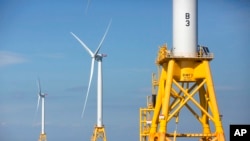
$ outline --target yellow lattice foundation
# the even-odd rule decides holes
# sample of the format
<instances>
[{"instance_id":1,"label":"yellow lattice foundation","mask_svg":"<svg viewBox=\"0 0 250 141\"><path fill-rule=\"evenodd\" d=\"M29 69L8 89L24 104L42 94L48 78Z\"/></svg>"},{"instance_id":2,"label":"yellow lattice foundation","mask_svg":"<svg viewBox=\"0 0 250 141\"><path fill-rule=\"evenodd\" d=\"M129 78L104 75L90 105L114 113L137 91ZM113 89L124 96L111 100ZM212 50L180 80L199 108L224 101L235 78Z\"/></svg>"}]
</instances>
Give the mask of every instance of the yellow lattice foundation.
<instances>
[{"instance_id":1,"label":"yellow lattice foundation","mask_svg":"<svg viewBox=\"0 0 250 141\"><path fill-rule=\"evenodd\" d=\"M46 136L46 134L40 134L38 141L47 141Z\"/></svg>"},{"instance_id":2,"label":"yellow lattice foundation","mask_svg":"<svg viewBox=\"0 0 250 141\"><path fill-rule=\"evenodd\" d=\"M224 133L217 103L216 96L213 84L212 75L210 69L209 63L213 58L213 54L207 54L206 56L200 53L195 57L191 58L177 57L172 56L167 49L166 46L160 48L157 60L157 64L161 66L161 74L158 81L158 91L155 106L153 112L152 122L150 124L150 129L147 137L144 136L143 140L156 141L170 141L171 139L176 140L180 137L185 138L200 138L200 141L225 141ZM202 131L198 133L179 133L177 132L171 133L167 131L168 127L168 123L173 119L179 122L179 114L184 107L188 109L197 121L202 126ZM187 121L181 121L184 122L189 122Z\"/></svg>"},{"instance_id":3,"label":"yellow lattice foundation","mask_svg":"<svg viewBox=\"0 0 250 141\"><path fill-rule=\"evenodd\" d=\"M97 141L99 139L103 139L101 140L106 141L106 135L104 126L100 127L95 126L94 129L93 134L91 140L92 141Z\"/></svg>"}]
</instances>

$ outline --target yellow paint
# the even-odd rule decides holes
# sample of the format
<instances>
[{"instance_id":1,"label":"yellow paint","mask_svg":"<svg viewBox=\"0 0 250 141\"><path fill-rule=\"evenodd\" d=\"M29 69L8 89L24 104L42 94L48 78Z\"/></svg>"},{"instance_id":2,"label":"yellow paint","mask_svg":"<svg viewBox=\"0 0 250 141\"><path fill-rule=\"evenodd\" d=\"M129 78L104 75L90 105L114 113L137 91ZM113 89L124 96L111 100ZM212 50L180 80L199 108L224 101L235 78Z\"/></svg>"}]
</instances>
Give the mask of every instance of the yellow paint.
<instances>
[{"instance_id":1,"label":"yellow paint","mask_svg":"<svg viewBox=\"0 0 250 141\"><path fill-rule=\"evenodd\" d=\"M40 134L38 141L47 141L46 136L46 134Z\"/></svg>"},{"instance_id":2,"label":"yellow paint","mask_svg":"<svg viewBox=\"0 0 250 141\"><path fill-rule=\"evenodd\" d=\"M140 111L140 141L166 141L171 140L171 138L178 140L178 137L199 138L203 141L208 141L212 140L217 141L225 141L224 132L221 121L215 92L209 63L213 58L213 54L204 55L198 52L196 57L189 58L175 57L167 50L167 46L163 45L159 50L156 62L157 66L161 66L161 73L157 83L154 75L152 82L153 88L158 89L155 106L149 109L141 108ZM170 121L174 118L180 120L178 117L183 107L187 108L201 126L203 130L198 133L192 133L192 130L188 133L178 133L178 131L173 133L168 132L167 128ZM150 124L145 124L145 119L147 117L145 113L149 113L151 121ZM179 121L182 122L188 122L186 121ZM188 104L192 102L192 105Z\"/></svg>"},{"instance_id":3,"label":"yellow paint","mask_svg":"<svg viewBox=\"0 0 250 141\"><path fill-rule=\"evenodd\" d=\"M104 125L103 127L99 127L95 126L91 139L91 141L97 141L100 137L101 140L106 141L106 135Z\"/></svg>"}]
</instances>

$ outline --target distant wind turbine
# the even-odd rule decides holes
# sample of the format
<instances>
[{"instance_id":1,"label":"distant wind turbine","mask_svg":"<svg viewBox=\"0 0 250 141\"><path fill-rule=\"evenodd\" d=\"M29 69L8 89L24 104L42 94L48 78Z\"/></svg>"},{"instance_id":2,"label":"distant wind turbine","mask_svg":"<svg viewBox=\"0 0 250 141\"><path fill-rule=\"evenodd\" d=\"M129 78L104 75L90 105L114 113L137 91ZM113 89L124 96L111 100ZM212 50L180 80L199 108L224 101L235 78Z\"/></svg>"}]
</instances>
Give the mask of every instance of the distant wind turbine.
<instances>
[{"instance_id":1,"label":"distant wind turbine","mask_svg":"<svg viewBox=\"0 0 250 141\"><path fill-rule=\"evenodd\" d=\"M38 89L38 97L37 106L36 113L38 110L40 102L40 98L41 100L42 105L41 108L41 133L39 139L39 141L46 141L45 125L45 97L47 94L41 92L40 78L39 80L39 77L37 81Z\"/></svg>"},{"instance_id":2,"label":"distant wind turbine","mask_svg":"<svg viewBox=\"0 0 250 141\"><path fill-rule=\"evenodd\" d=\"M106 36L112 21L111 19L110 22L103 37L102 38L95 52L92 52L83 41L80 40L75 34L71 32L71 33L80 43L87 52L88 52L92 59L91 66L89 82L86 96L83 109L82 114L81 116L83 117L85 110L88 98L89 93L92 80L93 73L94 69L94 64L96 60L98 63L98 69L97 86L97 127L101 127L103 126L102 121L102 58L108 56L105 54L98 54L102 44Z\"/></svg>"}]
</instances>

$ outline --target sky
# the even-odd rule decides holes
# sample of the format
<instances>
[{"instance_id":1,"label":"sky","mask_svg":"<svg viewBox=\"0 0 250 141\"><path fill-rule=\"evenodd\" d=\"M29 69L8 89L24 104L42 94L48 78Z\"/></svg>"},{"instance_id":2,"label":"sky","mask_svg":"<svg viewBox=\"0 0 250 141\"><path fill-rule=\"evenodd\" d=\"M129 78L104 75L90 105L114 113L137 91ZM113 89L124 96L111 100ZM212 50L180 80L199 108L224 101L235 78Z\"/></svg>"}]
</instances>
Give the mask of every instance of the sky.
<instances>
[{"instance_id":1,"label":"sky","mask_svg":"<svg viewBox=\"0 0 250 141\"><path fill-rule=\"evenodd\" d=\"M45 100L46 114L46 131L48 140L90 140L96 120L96 70L94 74L90 93L84 117L80 118L89 80L91 57L70 33L74 33L87 44L92 51L96 49L111 19L112 23L100 51L108 55L103 61L103 105L104 111L103 118L108 140L114 141L139 140L139 107L146 107L146 96L151 94L151 73L157 71L155 63L159 46L167 43L170 49L172 45L172 0L128 0L124 1L110 0L77 0L73 1L65 0L56 1L44 0L0 0L0 7L0 127L0 141L9 141L37 140L40 133L40 110L36 112L38 90L36 80L40 78L42 91L48 94ZM226 137L229 140L229 124L250 124L249 95L250 88L248 83L250 67L248 59L250 30L250 2L246 0L198 0L198 43L209 47L210 51L214 53L215 57L210 63L220 112L223 116L223 125Z\"/></svg>"}]
</instances>

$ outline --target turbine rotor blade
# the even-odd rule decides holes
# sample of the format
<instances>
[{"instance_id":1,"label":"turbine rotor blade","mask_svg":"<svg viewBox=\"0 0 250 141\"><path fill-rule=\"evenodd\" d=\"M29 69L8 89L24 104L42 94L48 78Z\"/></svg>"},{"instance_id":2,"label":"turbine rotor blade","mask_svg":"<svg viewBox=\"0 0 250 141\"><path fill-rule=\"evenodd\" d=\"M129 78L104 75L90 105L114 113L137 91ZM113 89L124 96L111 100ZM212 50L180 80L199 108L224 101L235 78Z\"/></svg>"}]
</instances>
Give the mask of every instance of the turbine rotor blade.
<instances>
[{"instance_id":1,"label":"turbine rotor blade","mask_svg":"<svg viewBox=\"0 0 250 141\"><path fill-rule=\"evenodd\" d=\"M36 113L37 113L39 106L40 100L40 96L39 94L37 104Z\"/></svg>"},{"instance_id":2,"label":"turbine rotor blade","mask_svg":"<svg viewBox=\"0 0 250 141\"><path fill-rule=\"evenodd\" d=\"M35 118L37 114L39 108L40 96L38 93L38 98L36 110L34 114L33 124L34 122L35 124Z\"/></svg>"},{"instance_id":3,"label":"turbine rotor blade","mask_svg":"<svg viewBox=\"0 0 250 141\"><path fill-rule=\"evenodd\" d=\"M41 89L40 80L38 76L37 82L39 97L41 94Z\"/></svg>"},{"instance_id":4,"label":"turbine rotor blade","mask_svg":"<svg viewBox=\"0 0 250 141\"><path fill-rule=\"evenodd\" d=\"M71 33L80 43L86 50L90 55L92 57L94 57L94 53L89 49L85 43L78 38L75 34L71 32Z\"/></svg>"},{"instance_id":5,"label":"turbine rotor blade","mask_svg":"<svg viewBox=\"0 0 250 141\"><path fill-rule=\"evenodd\" d=\"M112 22L112 19L111 19L107 28L103 37L102 38L101 43L100 41L99 45L94 54L94 56L98 54L96 53L98 53L105 38L107 34L109 29Z\"/></svg>"},{"instance_id":6,"label":"turbine rotor blade","mask_svg":"<svg viewBox=\"0 0 250 141\"><path fill-rule=\"evenodd\" d=\"M90 0L88 0L88 1L86 8L85 13L86 15L90 4Z\"/></svg>"},{"instance_id":7,"label":"turbine rotor blade","mask_svg":"<svg viewBox=\"0 0 250 141\"><path fill-rule=\"evenodd\" d=\"M93 75L94 67L95 58L92 58L91 67L90 73L90 77L88 87L86 96L83 109L81 116L82 117L83 117L85 110L88 98L89 93L92 80Z\"/></svg>"}]
</instances>

